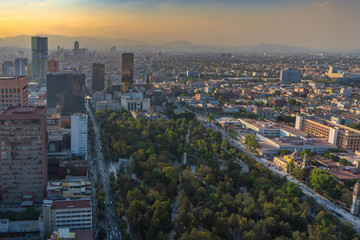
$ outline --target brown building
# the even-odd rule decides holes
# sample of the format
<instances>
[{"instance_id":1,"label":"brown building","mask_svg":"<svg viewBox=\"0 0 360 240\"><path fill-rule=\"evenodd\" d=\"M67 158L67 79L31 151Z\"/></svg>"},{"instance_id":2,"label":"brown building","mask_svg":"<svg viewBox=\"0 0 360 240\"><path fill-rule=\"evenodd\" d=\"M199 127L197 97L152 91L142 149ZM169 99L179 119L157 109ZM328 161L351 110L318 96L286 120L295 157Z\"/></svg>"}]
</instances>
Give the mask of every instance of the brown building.
<instances>
[{"instance_id":1,"label":"brown building","mask_svg":"<svg viewBox=\"0 0 360 240\"><path fill-rule=\"evenodd\" d=\"M48 61L48 72L59 72L59 61L52 59Z\"/></svg>"},{"instance_id":2,"label":"brown building","mask_svg":"<svg viewBox=\"0 0 360 240\"><path fill-rule=\"evenodd\" d=\"M25 198L41 204L44 196L44 191L47 184L47 142L46 129L45 106L11 106L0 114L0 184L1 188L0 190L2 202L8 204L19 204L23 202Z\"/></svg>"},{"instance_id":3,"label":"brown building","mask_svg":"<svg viewBox=\"0 0 360 240\"><path fill-rule=\"evenodd\" d=\"M122 78L121 82L122 86L122 91L123 93L128 91L128 90L133 88L133 78L134 60L134 54L132 53L123 53L122 56Z\"/></svg>"},{"instance_id":4,"label":"brown building","mask_svg":"<svg viewBox=\"0 0 360 240\"><path fill-rule=\"evenodd\" d=\"M104 90L105 72L105 64L95 63L92 66L92 91L94 92L98 91L102 91Z\"/></svg>"},{"instance_id":5,"label":"brown building","mask_svg":"<svg viewBox=\"0 0 360 240\"><path fill-rule=\"evenodd\" d=\"M273 161L274 165L282 169L283 171L288 172L288 163L287 161L280 157L274 157Z\"/></svg>"},{"instance_id":6,"label":"brown building","mask_svg":"<svg viewBox=\"0 0 360 240\"><path fill-rule=\"evenodd\" d=\"M24 106L28 105L28 77L22 76L18 76L20 77L0 77L0 112L6 109L7 107L12 106Z\"/></svg>"}]
</instances>

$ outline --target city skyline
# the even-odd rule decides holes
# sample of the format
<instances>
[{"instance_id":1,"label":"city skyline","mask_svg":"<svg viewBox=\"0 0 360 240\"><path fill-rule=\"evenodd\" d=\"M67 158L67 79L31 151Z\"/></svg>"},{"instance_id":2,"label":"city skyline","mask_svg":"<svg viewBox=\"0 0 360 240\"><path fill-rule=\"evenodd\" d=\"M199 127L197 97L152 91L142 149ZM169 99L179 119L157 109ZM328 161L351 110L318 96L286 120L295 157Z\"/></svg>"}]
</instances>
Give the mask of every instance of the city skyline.
<instances>
[{"instance_id":1,"label":"city skyline","mask_svg":"<svg viewBox=\"0 0 360 240\"><path fill-rule=\"evenodd\" d=\"M357 13L360 3L354 0L336 1L316 1L312 0L300 1L293 1L275 0L270 3L260 0L251 2L227 0L220 3L213 1L169 1L157 0L145 1L141 0L133 1L118 1L109 0L100 2L83 0L69 1L45 0L12 2L7 0L0 3L1 22L0 27L1 37L15 36L26 34L32 35L43 34L58 34L68 36L82 36L132 39L155 44L171 41L186 40L196 44L210 44L229 46L244 46L260 44L284 44L292 46L307 47L325 49L342 49L347 50L360 48L360 44L357 40L360 34L356 24L360 19ZM345 38L351 34L352 38Z\"/></svg>"}]
</instances>

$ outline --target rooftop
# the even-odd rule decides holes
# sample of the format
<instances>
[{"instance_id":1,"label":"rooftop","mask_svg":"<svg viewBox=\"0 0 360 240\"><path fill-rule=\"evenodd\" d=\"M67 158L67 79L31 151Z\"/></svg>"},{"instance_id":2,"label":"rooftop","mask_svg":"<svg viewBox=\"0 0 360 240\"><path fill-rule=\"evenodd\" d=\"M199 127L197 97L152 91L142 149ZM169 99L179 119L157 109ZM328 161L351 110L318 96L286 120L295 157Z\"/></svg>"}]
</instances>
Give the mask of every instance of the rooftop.
<instances>
[{"instance_id":1,"label":"rooftop","mask_svg":"<svg viewBox=\"0 0 360 240\"><path fill-rule=\"evenodd\" d=\"M7 118L11 116L16 117L14 116L33 115L44 115L45 113L46 107L44 106L11 106L6 109L0 114L0 119L3 118L7 119Z\"/></svg>"},{"instance_id":2,"label":"rooftop","mask_svg":"<svg viewBox=\"0 0 360 240\"><path fill-rule=\"evenodd\" d=\"M66 209L83 208L91 208L91 201L89 200L73 200L75 201L70 200L67 200L63 201L56 201L52 202L52 204L51 209L55 209L53 210L60 209Z\"/></svg>"},{"instance_id":3,"label":"rooftop","mask_svg":"<svg viewBox=\"0 0 360 240\"><path fill-rule=\"evenodd\" d=\"M25 76L0 76L0 81L3 80L13 80L11 81L16 80L22 80L26 79L27 81L27 77Z\"/></svg>"}]
</instances>

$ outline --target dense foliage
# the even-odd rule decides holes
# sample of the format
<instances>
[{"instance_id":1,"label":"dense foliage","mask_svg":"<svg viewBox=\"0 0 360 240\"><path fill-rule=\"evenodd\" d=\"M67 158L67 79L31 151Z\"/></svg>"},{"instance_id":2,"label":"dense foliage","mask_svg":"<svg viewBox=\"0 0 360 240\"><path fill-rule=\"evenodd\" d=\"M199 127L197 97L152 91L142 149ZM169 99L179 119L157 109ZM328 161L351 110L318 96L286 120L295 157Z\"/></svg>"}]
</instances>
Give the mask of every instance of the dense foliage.
<instances>
[{"instance_id":1,"label":"dense foliage","mask_svg":"<svg viewBox=\"0 0 360 240\"><path fill-rule=\"evenodd\" d=\"M222 138L221 134L205 127L195 119L180 117L169 109L170 120L134 120L125 112L97 112L97 118L103 122L102 126L104 130L103 141L107 158L116 160L120 157L129 159L128 167L110 178L113 189L118 197L116 205L120 217L124 216L128 218L132 234L134 239L169 239L171 230L175 229L175 239L187 240L199 239L355 239L359 236L347 223L343 224L335 217L325 211L311 199L306 199L297 185L288 182L283 178L273 174L261 165L254 162L237 149L231 147L230 143ZM323 187L319 174L327 174L320 172L310 177L312 183L316 186ZM173 222L171 203L176 203L178 198L177 216ZM250 170L246 172L238 163L240 159ZM126 224L121 218L122 232L126 229ZM189 141L186 145L186 134L190 131ZM248 143L253 144L254 140L248 136Z\"/></svg>"}]
</instances>

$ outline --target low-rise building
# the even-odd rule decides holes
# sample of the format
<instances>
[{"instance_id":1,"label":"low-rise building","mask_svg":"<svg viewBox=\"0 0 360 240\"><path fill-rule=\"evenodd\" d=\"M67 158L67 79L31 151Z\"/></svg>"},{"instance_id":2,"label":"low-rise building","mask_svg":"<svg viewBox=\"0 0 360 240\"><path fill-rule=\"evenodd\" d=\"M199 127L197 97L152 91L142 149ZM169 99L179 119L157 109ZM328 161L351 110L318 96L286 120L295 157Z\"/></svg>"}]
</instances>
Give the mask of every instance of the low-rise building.
<instances>
[{"instance_id":1,"label":"low-rise building","mask_svg":"<svg viewBox=\"0 0 360 240\"><path fill-rule=\"evenodd\" d=\"M96 111L103 110L108 110L119 111L120 109L121 108L119 103L115 101L107 102L109 101L98 101L96 104Z\"/></svg>"},{"instance_id":2,"label":"low-rise building","mask_svg":"<svg viewBox=\"0 0 360 240\"><path fill-rule=\"evenodd\" d=\"M150 99L144 97L144 93L143 92L135 91L129 91L131 92L124 93L121 98L121 106L125 109L129 111L149 111L150 109Z\"/></svg>"},{"instance_id":3,"label":"low-rise building","mask_svg":"<svg viewBox=\"0 0 360 240\"><path fill-rule=\"evenodd\" d=\"M69 228L71 231L76 230L92 230L92 208L90 199L86 199L82 200L64 200L58 201L44 200L43 207L43 213L44 235L46 237L50 237L50 235L55 229L60 228Z\"/></svg>"},{"instance_id":4,"label":"low-rise building","mask_svg":"<svg viewBox=\"0 0 360 240\"><path fill-rule=\"evenodd\" d=\"M78 199L87 198L91 198L91 182L87 181L85 177L79 177L67 176L65 180L58 180L48 181L47 190L47 195L48 199L55 200Z\"/></svg>"}]
</instances>

